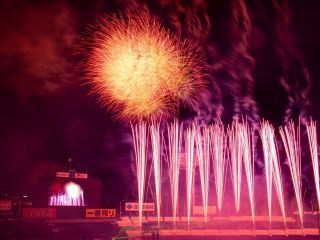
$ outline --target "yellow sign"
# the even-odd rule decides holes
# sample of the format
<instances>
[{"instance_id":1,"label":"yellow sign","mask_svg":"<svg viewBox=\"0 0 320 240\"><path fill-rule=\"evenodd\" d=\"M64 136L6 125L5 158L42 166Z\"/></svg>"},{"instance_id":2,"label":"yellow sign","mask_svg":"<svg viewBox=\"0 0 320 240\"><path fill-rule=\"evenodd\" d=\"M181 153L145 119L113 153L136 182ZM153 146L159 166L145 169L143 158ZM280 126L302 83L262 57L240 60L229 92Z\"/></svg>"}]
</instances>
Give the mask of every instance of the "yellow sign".
<instances>
[{"instance_id":1,"label":"yellow sign","mask_svg":"<svg viewBox=\"0 0 320 240\"><path fill-rule=\"evenodd\" d=\"M86 218L115 218L116 216L116 209L86 209Z\"/></svg>"}]
</instances>

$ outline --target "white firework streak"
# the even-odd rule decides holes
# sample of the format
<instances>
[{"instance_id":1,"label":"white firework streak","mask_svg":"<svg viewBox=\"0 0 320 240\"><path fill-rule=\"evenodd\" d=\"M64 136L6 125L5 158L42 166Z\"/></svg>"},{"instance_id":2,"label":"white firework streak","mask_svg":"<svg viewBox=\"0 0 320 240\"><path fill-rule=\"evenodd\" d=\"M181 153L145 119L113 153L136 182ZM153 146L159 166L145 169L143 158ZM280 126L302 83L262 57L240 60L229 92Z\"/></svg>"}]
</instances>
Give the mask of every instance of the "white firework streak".
<instances>
[{"instance_id":1,"label":"white firework streak","mask_svg":"<svg viewBox=\"0 0 320 240\"><path fill-rule=\"evenodd\" d=\"M277 147L276 140L274 132L274 128L267 121L263 121L261 125L260 133L263 147L264 158L265 162L266 176L267 188L268 198L269 220L271 226L271 210L272 204L271 200L272 188L271 181L273 181L276 191L285 227L287 229L285 209L284 199L280 165Z\"/></svg>"},{"instance_id":2,"label":"white firework streak","mask_svg":"<svg viewBox=\"0 0 320 240\"><path fill-rule=\"evenodd\" d=\"M224 130L224 126L221 124L215 124L210 128L211 142L212 156L213 154L212 163L213 169L215 182L215 186L217 199L217 207L220 212L221 212L224 189L226 174L226 155L225 140L226 136Z\"/></svg>"},{"instance_id":3,"label":"white firework streak","mask_svg":"<svg viewBox=\"0 0 320 240\"><path fill-rule=\"evenodd\" d=\"M241 126L241 132L243 148L243 158L246 176L248 188L252 218L253 224L255 221L255 213L254 194L254 146L252 145L254 141L253 140L253 136L251 135L250 128L247 122L244 122Z\"/></svg>"},{"instance_id":4,"label":"white firework streak","mask_svg":"<svg viewBox=\"0 0 320 240\"><path fill-rule=\"evenodd\" d=\"M168 125L168 137L169 145L168 143L169 156L168 160L169 164L169 174L171 191L172 203L173 221L175 226L177 213L178 205L179 178L180 168L180 159L182 131L183 128L182 123L180 126L177 120L174 120L174 122Z\"/></svg>"},{"instance_id":5,"label":"white firework streak","mask_svg":"<svg viewBox=\"0 0 320 240\"><path fill-rule=\"evenodd\" d=\"M195 128L196 132L196 136L197 156L199 167L200 179L201 183L201 187L203 206L203 210L205 222L207 222L208 216L208 206L209 190L209 186L210 164L210 128L208 127L200 127L198 126Z\"/></svg>"},{"instance_id":6,"label":"white firework streak","mask_svg":"<svg viewBox=\"0 0 320 240\"><path fill-rule=\"evenodd\" d=\"M310 151L311 155L313 170L315 184L316 190L317 199L318 203L318 211L320 208L320 188L319 169L319 162L317 144L317 129L316 122L311 120L306 126L308 135Z\"/></svg>"},{"instance_id":7,"label":"white firework streak","mask_svg":"<svg viewBox=\"0 0 320 240\"><path fill-rule=\"evenodd\" d=\"M231 126L232 127L228 129L228 148L230 156L231 165L231 172L233 189L234 195L236 212L240 212L241 190L242 168L243 149L241 136L239 132L239 125L241 124L236 121L234 121Z\"/></svg>"},{"instance_id":8,"label":"white firework streak","mask_svg":"<svg viewBox=\"0 0 320 240\"><path fill-rule=\"evenodd\" d=\"M186 160L186 178L187 198L187 212L188 226L190 223L191 209L192 199L192 195L194 176L194 154L195 134L195 128L193 125L192 127L188 127L186 131L186 142L185 146Z\"/></svg>"},{"instance_id":9,"label":"white firework streak","mask_svg":"<svg viewBox=\"0 0 320 240\"><path fill-rule=\"evenodd\" d=\"M160 223L161 209L161 171L162 167L161 158L161 154L162 150L161 145L161 141L160 126L159 122L153 122L150 126L150 131L152 147L153 165L154 172L154 176L156 195L156 200L157 212L158 224Z\"/></svg>"},{"instance_id":10,"label":"white firework streak","mask_svg":"<svg viewBox=\"0 0 320 240\"><path fill-rule=\"evenodd\" d=\"M142 224L143 202L144 202L145 182L146 173L147 157L147 126L145 122L141 121L136 125L135 126L131 125L135 153L136 171L138 186L138 190L139 210L139 221L140 227Z\"/></svg>"},{"instance_id":11,"label":"white firework streak","mask_svg":"<svg viewBox=\"0 0 320 240\"><path fill-rule=\"evenodd\" d=\"M291 177L294 189L299 214L302 227L303 227L303 210L302 191L301 168L301 163L300 140L300 126L298 126L296 132L294 124L291 120L286 127L280 127L280 133L284 146L288 161L288 164L290 169Z\"/></svg>"}]
</instances>

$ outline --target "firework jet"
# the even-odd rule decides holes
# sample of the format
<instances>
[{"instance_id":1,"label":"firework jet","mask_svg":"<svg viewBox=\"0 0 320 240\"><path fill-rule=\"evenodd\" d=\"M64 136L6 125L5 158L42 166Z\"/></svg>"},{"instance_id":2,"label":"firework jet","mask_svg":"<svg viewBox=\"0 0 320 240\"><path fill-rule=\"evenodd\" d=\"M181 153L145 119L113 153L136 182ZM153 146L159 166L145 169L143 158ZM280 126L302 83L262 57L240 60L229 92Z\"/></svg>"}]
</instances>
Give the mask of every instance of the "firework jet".
<instances>
[{"instance_id":1,"label":"firework jet","mask_svg":"<svg viewBox=\"0 0 320 240\"><path fill-rule=\"evenodd\" d=\"M146 13L137 15L129 14L122 16L108 16L98 22L96 26L91 29L92 33L91 52L87 63L88 73L88 79L92 84L94 93L99 95L101 103L116 112L118 117L127 120L158 118L173 115L177 110L179 103L192 105L197 101L197 97L203 90L205 85L203 80L205 64L203 52L194 44L188 41L179 39L164 29L155 18Z\"/></svg>"}]
</instances>

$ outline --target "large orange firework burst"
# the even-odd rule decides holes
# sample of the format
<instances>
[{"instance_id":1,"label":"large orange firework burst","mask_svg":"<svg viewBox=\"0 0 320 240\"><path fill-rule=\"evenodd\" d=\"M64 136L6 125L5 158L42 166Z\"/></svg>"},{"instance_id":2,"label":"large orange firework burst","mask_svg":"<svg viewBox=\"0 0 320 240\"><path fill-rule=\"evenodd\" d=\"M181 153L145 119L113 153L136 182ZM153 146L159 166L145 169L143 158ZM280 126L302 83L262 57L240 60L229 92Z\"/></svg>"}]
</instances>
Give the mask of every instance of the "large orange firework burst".
<instances>
[{"instance_id":1,"label":"large orange firework burst","mask_svg":"<svg viewBox=\"0 0 320 240\"><path fill-rule=\"evenodd\" d=\"M88 70L88 79L92 84L94 93L98 94L102 104L117 113L117 117L127 120L158 118L168 117L175 114L180 103L192 105L197 101L200 93L205 89L204 76L205 61L203 52L196 45L185 40L181 40L163 28L157 20L146 13L140 14L128 14L124 16L111 15L104 18L91 29L92 35L91 49L87 64Z\"/></svg>"}]
</instances>

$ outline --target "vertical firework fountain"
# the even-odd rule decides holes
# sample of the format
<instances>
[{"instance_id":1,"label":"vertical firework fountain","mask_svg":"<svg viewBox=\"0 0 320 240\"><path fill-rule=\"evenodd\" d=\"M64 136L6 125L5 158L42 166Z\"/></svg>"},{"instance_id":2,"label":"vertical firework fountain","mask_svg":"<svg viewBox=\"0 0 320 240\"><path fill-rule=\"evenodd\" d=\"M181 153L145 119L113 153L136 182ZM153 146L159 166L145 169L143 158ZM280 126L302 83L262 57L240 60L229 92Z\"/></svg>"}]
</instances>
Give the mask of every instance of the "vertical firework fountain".
<instances>
[{"instance_id":1,"label":"vertical firework fountain","mask_svg":"<svg viewBox=\"0 0 320 240\"><path fill-rule=\"evenodd\" d=\"M153 166L154 172L154 177L156 196L157 216L158 220L158 224L160 223L161 205L161 171L162 167L161 160L161 151L162 153L161 143L160 124L155 122L153 122L150 126L150 131L152 147Z\"/></svg>"},{"instance_id":2,"label":"vertical firework fountain","mask_svg":"<svg viewBox=\"0 0 320 240\"><path fill-rule=\"evenodd\" d=\"M301 164L300 141L300 126L298 126L296 132L295 129L294 124L291 120L286 127L280 127L280 133L284 146L287 157L288 163L290 169L291 177L294 189L299 214L302 227L303 229L303 211L302 192L301 169Z\"/></svg>"},{"instance_id":3,"label":"vertical firework fountain","mask_svg":"<svg viewBox=\"0 0 320 240\"><path fill-rule=\"evenodd\" d=\"M231 169L232 182L233 188L234 196L236 212L238 213L240 210L241 185L242 173L242 162L243 152L241 134L239 130L240 130L240 124L236 120L228 130L228 146L230 157L231 165L230 163Z\"/></svg>"},{"instance_id":4,"label":"vertical firework fountain","mask_svg":"<svg viewBox=\"0 0 320 240\"><path fill-rule=\"evenodd\" d=\"M315 184L316 194L318 202L318 211L320 211L320 187L319 168L319 164L317 144L317 132L316 123L315 121L311 121L306 125L307 129L308 137L309 140L309 144L311 155L313 170Z\"/></svg>"},{"instance_id":5,"label":"vertical firework fountain","mask_svg":"<svg viewBox=\"0 0 320 240\"><path fill-rule=\"evenodd\" d=\"M152 158L152 171L154 176L155 198L155 203L157 211L157 220L159 225L161 220L162 184L162 156L167 159L172 205L172 222L176 226L179 204L186 202L186 211L178 214L187 216L187 222L189 227L192 220L192 207L195 203L195 192L196 171L198 169L201 191L203 214L203 221L208 222L209 218L208 213L211 171L213 175L217 209L221 214L226 179L230 174L237 215L245 212L240 210L240 202L241 185L246 180L252 221L255 226L257 220L255 205L255 186L254 179L255 175L254 152L255 147L253 143L254 134L245 120L235 121L226 130L222 123L208 126L201 126L194 123L184 129L182 125L176 120L172 123L167 124L168 139L164 138L159 122L153 122L149 125L144 122L140 122L136 125L132 125L132 131L135 154L138 189L139 211L139 223L141 227L143 214L143 204L145 196L146 182L145 182L148 157ZM267 120L261 123L260 133L264 163L268 215L270 230L272 225L275 206L273 202L273 193L277 198L284 225L287 231L287 220L280 162L277 141L274 128ZM287 126L281 127L279 131L287 158L301 225L304 227L301 170L300 125L296 128L291 121ZM307 126L317 197L320 207L319 165L317 148L316 125L312 120ZM185 200L179 186L180 172L181 168L185 168L185 180L186 187ZM148 154L148 143L150 147L151 154ZM162 155L168 145L168 151ZM226 170L230 164L230 173ZM245 177L242 182L242 173ZM227 161L229 153L230 162Z\"/></svg>"},{"instance_id":6,"label":"vertical firework fountain","mask_svg":"<svg viewBox=\"0 0 320 240\"><path fill-rule=\"evenodd\" d=\"M251 136L251 133L248 122L244 122L241 126L241 131L243 150L243 159L246 176L248 189L252 219L253 225L255 221L255 213L254 194L254 155L255 157L254 150L254 146L252 146L253 142L253 133Z\"/></svg>"},{"instance_id":7,"label":"vertical firework fountain","mask_svg":"<svg viewBox=\"0 0 320 240\"><path fill-rule=\"evenodd\" d=\"M186 141L185 145L186 171L186 180L187 200L187 212L188 226L190 222L191 211L192 197L193 190L194 174L195 163L194 165L194 155L195 135L195 126L192 126L187 128L186 133L186 138L185 136Z\"/></svg>"},{"instance_id":8,"label":"vertical firework fountain","mask_svg":"<svg viewBox=\"0 0 320 240\"><path fill-rule=\"evenodd\" d=\"M175 225L176 220L178 205L178 198L179 184L180 162L181 145L182 139L182 130L183 126L178 124L180 123L176 120L168 126L168 148L169 156L168 154L169 171L170 183L172 203L172 207L173 221Z\"/></svg>"},{"instance_id":9,"label":"vertical firework fountain","mask_svg":"<svg viewBox=\"0 0 320 240\"><path fill-rule=\"evenodd\" d=\"M285 227L287 229L286 221L286 217L283 190L281 172L277 147L274 129L267 121L263 121L261 125L260 133L263 147L263 151L265 163L265 168L267 188L268 205L269 215L269 222L271 228L272 217L271 213L272 203L272 181L273 181L276 191Z\"/></svg>"},{"instance_id":10,"label":"vertical firework fountain","mask_svg":"<svg viewBox=\"0 0 320 240\"><path fill-rule=\"evenodd\" d=\"M144 200L145 184L146 169L147 161L147 147L148 143L147 136L148 138L147 130L147 126L145 122L140 122L140 123L134 126L132 126L132 131L134 146L135 153L136 169L136 173L138 185L138 189L139 211L139 221L140 227L142 224L142 220L143 204Z\"/></svg>"},{"instance_id":11,"label":"vertical firework fountain","mask_svg":"<svg viewBox=\"0 0 320 240\"><path fill-rule=\"evenodd\" d=\"M248 189L252 219L254 224L255 209L254 204L254 154L254 148L252 145L252 138L250 129L248 123L245 121L239 122L235 120L231 127L228 131L228 147L230 155L231 163L231 172L236 210L236 213L240 211L240 202L242 179L242 169L244 165Z\"/></svg>"},{"instance_id":12,"label":"vertical firework fountain","mask_svg":"<svg viewBox=\"0 0 320 240\"><path fill-rule=\"evenodd\" d=\"M265 171L266 182L267 192L268 212L269 218L269 224L271 228L272 216L271 218L272 214L271 208L272 206L271 202L272 198L272 165L269 148L271 144L268 144L269 140L270 134L268 134L268 129L270 132L270 129L267 122L263 122L262 129L261 127L260 134L262 143L264 158L265 167L264 165Z\"/></svg>"},{"instance_id":13,"label":"vertical firework fountain","mask_svg":"<svg viewBox=\"0 0 320 240\"><path fill-rule=\"evenodd\" d=\"M216 124L211 127L210 132L211 142L213 170L215 183L216 192L217 200L217 208L220 213L222 208L222 203L226 174L226 164L227 166L226 158L225 137L224 126L221 124Z\"/></svg>"},{"instance_id":14,"label":"vertical firework fountain","mask_svg":"<svg viewBox=\"0 0 320 240\"><path fill-rule=\"evenodd\" d=\"M197 155L199 170L201 185L202 200L203 206L203 210L205 222L207 222L208 218L208 211L209 191L210 163L211 159L210 148L210 132L211 128L205 127L197 127L196 129L195 127L196 133L196 143Z\"/></svg>"}]
</instances>

